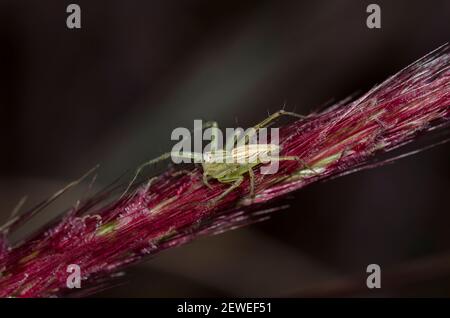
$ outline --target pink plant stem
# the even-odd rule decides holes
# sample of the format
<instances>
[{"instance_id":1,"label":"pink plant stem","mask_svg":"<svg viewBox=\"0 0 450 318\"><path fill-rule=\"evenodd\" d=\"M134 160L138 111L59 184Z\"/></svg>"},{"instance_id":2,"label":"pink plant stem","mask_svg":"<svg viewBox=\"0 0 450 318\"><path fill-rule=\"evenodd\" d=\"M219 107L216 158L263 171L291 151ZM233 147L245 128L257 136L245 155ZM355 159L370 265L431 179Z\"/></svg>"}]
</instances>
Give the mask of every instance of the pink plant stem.
<instances>
[{"instance_id":1,"label":"pink plant stem","mask_svg":"<svg viewBox=\"0 0 450 318\"><path fill-rule=\"evenodd\" d=\"M0 297L43 297L68 295L75 291L67 288L67 265L74 264L80 265L84 295L94 291L117 272L149 255L153 255L165 249L181 245L200 235L213 234L265 219L274 209L268 209L265 204L316 181L338 176L376 165L373 159L376 154L387 152L416 140L420 135L448 127L450 114L450 56L447 46L443 46L401 71L359 98L349 103L336 105L322 112L311 114L306 118L280 128L281 155L299 156L312 170L295 161L282 161L277 174L263 175L255 168L256 188L255 200L248 200L249 182L247 176L243 183L215 206L206 204L229 186L212 181L212 190L202 184L202 168L192 166L186 173L170 169L121 197L112 191L104 191L72 209L59 220L34 234L31 238L14 247L7 245L7 236L53 200L48 200L38 207L12 220L2 228L3 235L0 239Z\"/></svg>"}]
</instances>

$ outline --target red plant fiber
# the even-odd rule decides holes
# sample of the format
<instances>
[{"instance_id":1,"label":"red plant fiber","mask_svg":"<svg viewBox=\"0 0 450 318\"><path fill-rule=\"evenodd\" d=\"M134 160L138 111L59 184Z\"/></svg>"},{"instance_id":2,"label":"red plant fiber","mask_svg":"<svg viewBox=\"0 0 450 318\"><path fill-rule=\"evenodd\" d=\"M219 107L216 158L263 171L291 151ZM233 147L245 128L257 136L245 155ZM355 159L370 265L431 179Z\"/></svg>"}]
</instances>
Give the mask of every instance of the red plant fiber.
<instances>
[{"instance_id":1,"label":"red plant fiber","mask_svg":"<svg viewBox=\"0 0 450 318\"><path fill-rule=\"evenodd\" d=\"M69 274L66 269L69 264L78 264L81 269L83 289L82 294L92 292L124 268L160 251L186 243L200 235L213 234L265 219L275 208L270 209L266 204L311 183L385 163L391 159L375 161L380 153L387 153L434 131L445 131L450 121L450 61L449 46L445 45L402 70L354 101L337 104L322 112L315 113L280 128L281 155L298 155L314 172L295 161L284 161L280 163L279 171L272 175L263 175L255 168L256 196L253 201L248 199L249 181L247 177L239 187L213 206L207 204L212 198L216 197L229 186L212 180L210 189L202 183L202 167L190 165L187 171L181 171L175 167L155 176L151 182L142 182L122 197L116 188L108 188L68 211L61 218L48 225L17 246L10 246L6 237L52 201L56 196L14 219L2 228L0 243L0 297L45 297L71 295L76 291L67 288L66 281Z\"/></svg>"}]
</instances>

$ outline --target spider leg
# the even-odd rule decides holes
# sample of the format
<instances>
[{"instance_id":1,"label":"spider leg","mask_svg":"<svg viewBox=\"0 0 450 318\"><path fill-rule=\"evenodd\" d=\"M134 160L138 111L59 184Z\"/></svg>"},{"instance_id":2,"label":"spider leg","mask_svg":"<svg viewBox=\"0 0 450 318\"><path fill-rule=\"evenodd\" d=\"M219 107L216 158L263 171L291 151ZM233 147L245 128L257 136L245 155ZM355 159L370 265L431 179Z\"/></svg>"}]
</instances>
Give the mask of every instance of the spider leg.
<instances>
[{"instance_id":1,"label":"spider leg","mask_svg":"<svg viewBox=\"0 0 450 318\"><path fill-rule=\"evenodd\" d=\"M304 167L311 171L316 175L319 173L316 171L303 160L300 157L296 156L281 156L279 157L270 157L270 160L277 161L297 161L301 163Z\"/></svg>"},{"instance_id":2,"label":"spider leg","mask_svg":"<svg viewBox=\"0 0 450 318\"><path fill-rule=\"evenodd\" d=\"M293 112L284 111L286 110L282 109L278 111L269 116L265 119L256 125L246 131L245 133L238 142L238 144L242 145L243 144L248 144L248 143L252 137L258 133L260 129L267 127L269 124L277 119L282 116L290 116L299 118L303 119L307 117Z\"/></svg>"},{"instance_id":3,"label":"spider leg","mask_svg":"<svg viewBox=\"0 0 450 318\"><path fill-rule=\"evenodd\" d=\"M255 197L255 176L252 168L249 168L248 173L249 173L250 189L250 202L254 202L253 201ZM247 199L246 197L245 199Z\"/></svg>"},{"instance_id":4,"label":"spider leg","mask_svg":"<svg viewBox=\"0 0 450 318\"><path fill-rule=\"evenodd\" d=\"M198 159L203 160L203 158L202 154L188 152L178 153L173 152L169 152L161 155L155 158L144 163L138 167L132 179L123 193L120 198L121 198L127 193L138 177L141 173L143 169L149 166L168 159L168 158L175 157L179 158Z\"/></svg>"},{"instance_id":5,"label":"spider leg","mask_svg":"<svg viewBox=\"0 0 450 318\"><path fill-rule=\"evenodd\" d=\"M252 168L249 168L248 173L249 173L250 185L250 196L253 200L255 196L255 176Z\"/></svg>"},{"instance_id":6,"label":"spider leg","mask_svg":"<svg viewBox=\"0 0 450 318\"><path fill-rule=\"evenodd\" d=\"M206 173L203 173L203 179L202 179L204 184L210 189L212 189L212 187L209 183L208 181L208 177Z\"/></svg>"},{"instance_id":7,"label":"spider leg","mask_svg":"<svg viewBox=\"0 0 450 318\"><path fill-rule=\"evenodd\" d=\"M208 203L209 206L213 206L216 204L230 193L235 189L238 188L243 181L244 179L241 175L228 189L221 193L218 197L211 199Z\"/></svg>"},{"instance_id":8,"label":"spider leg","mask_svg":"<svg viewBox=\"0 0 450 318\"><path fill-rule=\"evenodd\" d=\"M282 109L274 113L265 119L261 122L254 126L255 129L258 130L267 126L272 122L278 118L282 116L290 116L299 118L303 119L307 117L293 112L289 112Z\"/></svg>"}]
</instances>

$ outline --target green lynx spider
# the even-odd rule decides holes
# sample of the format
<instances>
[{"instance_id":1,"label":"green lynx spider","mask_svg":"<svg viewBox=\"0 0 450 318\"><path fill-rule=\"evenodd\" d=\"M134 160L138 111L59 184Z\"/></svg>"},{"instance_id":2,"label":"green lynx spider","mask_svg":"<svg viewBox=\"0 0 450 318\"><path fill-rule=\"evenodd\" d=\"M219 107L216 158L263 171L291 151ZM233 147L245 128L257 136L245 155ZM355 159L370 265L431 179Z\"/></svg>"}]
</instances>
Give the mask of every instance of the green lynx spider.
<instances>
[{"instance_id":1,"label":"green lynx spider","mask_svg":"<svg viewBox=\"0 0 450 318\"><path fill-rule=\"evenodd\" d=\"M182 159L193 159L201 163L203 170L203 182L207 187L212 188L208 180L212 179L225 184L232 184L229 188L223 191L220 195L213 199L207 203L213 205L222 199L239 186L243 182L245 174L248 173L250 181L250 197L255 198L255 178L253 168L265 162L259 160L260 155L265 155L268 161L278 160L279 161L300 161L306 168L311 169L298 156L281 156L271 157L271 153L280 151L280 146L273 144L265 144L249 145L248 141L253 135L245 134L244 144L235 146L236 141L236 136L227 141L225 149L231 149L231 151L223 150L218 151L218 139L213 128L211 139L211 150L205 153L185 152L180 153L172 152L165 153L141 165L137 170L127 189L128 190L145 167L167 159L171 157L176 157ZM287 115L300 118L305 118L304 116L291 112L280 110L265 119L254 127L253 134L257 133L260 129L265 127L282 115ZM209 127L218 128L217 122L209 122L202 128ZM232 158L232 163L225 161L217 162L218 155L222 159L225 157ZM247 159L255 156L259 159L253 161L248 160L241 164L237 159Z\"/></svg>"}]
</instances>

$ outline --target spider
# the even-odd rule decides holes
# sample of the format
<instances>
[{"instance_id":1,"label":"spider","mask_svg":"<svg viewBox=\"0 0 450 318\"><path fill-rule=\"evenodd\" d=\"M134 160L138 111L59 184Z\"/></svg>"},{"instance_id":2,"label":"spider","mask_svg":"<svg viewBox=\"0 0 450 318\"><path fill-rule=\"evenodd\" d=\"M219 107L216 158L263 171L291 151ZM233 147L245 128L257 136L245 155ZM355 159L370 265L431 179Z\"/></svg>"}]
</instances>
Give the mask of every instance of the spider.
<instances>
[{"instance_id":1,"label":"spider","mask_svg":"<svg viewBox=\"0 0 450 318\"><path fill-rule=\"evenodd\" d=\"M203 184L209 188L212 188L208 180L215 180L224 184L230 184L230 186L219 195L208 202L209 205L214 205L225 197L235 189L239 187L244 180L245 175L248 174L250 182L250 196L253 200L255 196L255 177L253 169L258 165L267 163L273 161L299 161L306 167L312 170L297 156L273 156L274 153L278 154L280 150L280 146L272 143L262 144L249 144L249 139L262 128L266 127L273 121L279 117L285 115L301 118L306 117L295 113L279 110L268 117L261 122L254 126L252 132L243 136L241 139L237 140L236 136L227 141L225 150L218 150L218 141L217 130L212 129L211 144L210 150L203 153L189 152L171 152L165 153L156 158L142 164L136 171L135 175L127 189L128 190L145 167L170 158L191 159L201 163L203 172ZM208 122L206 126L218 129L217 122Z\"/></svg>"}]
</instances>

